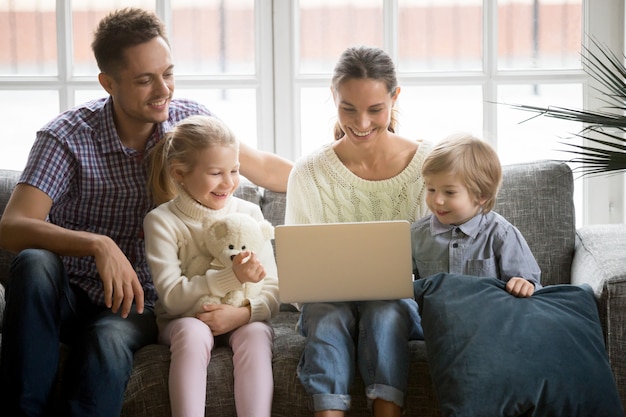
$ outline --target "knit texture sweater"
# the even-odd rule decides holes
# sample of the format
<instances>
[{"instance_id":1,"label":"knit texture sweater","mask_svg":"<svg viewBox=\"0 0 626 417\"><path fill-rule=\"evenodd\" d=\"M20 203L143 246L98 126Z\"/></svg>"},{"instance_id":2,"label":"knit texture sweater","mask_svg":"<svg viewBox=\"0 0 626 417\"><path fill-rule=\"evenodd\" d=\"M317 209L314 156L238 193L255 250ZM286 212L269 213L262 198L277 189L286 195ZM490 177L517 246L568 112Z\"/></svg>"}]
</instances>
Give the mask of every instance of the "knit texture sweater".
<instances>
[{"instance_id":1,"label":"knit texture sweater","mask_svg":"<svg viewBox=\"0 0 626 417\"><path fill-rule=\"evenodd\" d=\"M360 178L345 167L330 144L324 146L312 153L297 160L290 174L288 185L285 224L297 224L394 220L407 220L411 223L427 214L428 210L425 201L425 187L421 172L424 159L432 146L427 142L422 142L409 164L397 175L388 179L372 181Z\"/></svg>"},{"instance_id":2,"label":"knit texture sweater","mask_svg":"<svg viewBox=\"0 0 626 417\"><path fill-rule=\"evenodd\" d=\"M198 203L184 191L174 199L161 205L148 213L144 220L144 228L147 260L152 273L153 280L158 296L155 308L158 324L160 328L170 320L181 317L196 304L200 297L207 294L222 297L231 290L240 289L241 285L231 268L219 270L193 270L193 266L208 263L193 261L198 257L208 257L208 262L213 260L202 244L203 219L210 218L215 219L226 214L236 212L248 214L257 220L263 220L262 212L257 205L235 197L231 197L224 208L219 210L212 210ZM279 309L277 270L272 246L269 240L262 251L257 254L267 274L260 295L249 300L251 309L250 322L269 320Z\"/></svg>"}]
</instances>

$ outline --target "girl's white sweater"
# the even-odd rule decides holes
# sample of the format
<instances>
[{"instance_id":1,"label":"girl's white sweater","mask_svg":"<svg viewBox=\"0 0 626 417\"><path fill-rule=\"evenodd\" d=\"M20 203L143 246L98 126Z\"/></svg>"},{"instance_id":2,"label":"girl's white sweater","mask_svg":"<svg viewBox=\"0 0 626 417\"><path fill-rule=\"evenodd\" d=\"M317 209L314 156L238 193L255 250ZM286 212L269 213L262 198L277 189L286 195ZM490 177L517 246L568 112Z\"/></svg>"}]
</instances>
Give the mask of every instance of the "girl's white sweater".
<instances>
[{"instance_id":1,"label":"girl's white sweater","mask_svg":"<svg viewBox=\"0 0 626 417\"><path fill-rule=\"evenodd\" d=\"M153 281L159 298L155 306L155 313L160 327L170 320L183 316L198 300L202 296L208 294L222 297L229 291L240 288L241 284L230 268L219 270L191 270L192 266L207 262L193 262L194 258L208 256L201 243L203 230L202 223L204 218L214 218L228 213L237 212L248 214L257 220L263 219L262 212L257 205L232 196L225 207L219 210L212 210L198 203L186 193L182 192L176 198L155 208L144 218L144 230L147 261L151 270ZM250 299L251 313L250 322L269 320L279 309L277 270L272 246L269 240L262 251L257 254L266 271L263 288L260 296ZM210 256L208 262L213 260Z\"/></svg>"}]
</instances>

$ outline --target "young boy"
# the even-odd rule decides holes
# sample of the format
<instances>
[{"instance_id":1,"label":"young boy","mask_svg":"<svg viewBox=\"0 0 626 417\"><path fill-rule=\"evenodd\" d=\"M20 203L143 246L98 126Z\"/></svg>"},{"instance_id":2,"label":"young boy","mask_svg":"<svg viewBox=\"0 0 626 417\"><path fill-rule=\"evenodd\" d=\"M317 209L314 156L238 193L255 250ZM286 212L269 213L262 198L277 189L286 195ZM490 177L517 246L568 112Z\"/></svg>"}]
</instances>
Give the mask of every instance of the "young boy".
<instances>
[{"instance_id":1,"label":"young boy","mask_svg":"<svg viewBox=\"0 0 626 417\"><path fill-rule=\"evenodd\" d=\"M411 228L413 260L413 268L416 279L443 272L486 277L495 277L506 282L506 291L517 297L530 297L540 286L540 269L527 243L519 230L499 214L492 211L502 179L501 165L495 150L487 143L470 135L461 134L448 137L434 148L425 159L422 170L426 186L426 202L431 213L413 224Z\"/></svg>"}]
</instances>

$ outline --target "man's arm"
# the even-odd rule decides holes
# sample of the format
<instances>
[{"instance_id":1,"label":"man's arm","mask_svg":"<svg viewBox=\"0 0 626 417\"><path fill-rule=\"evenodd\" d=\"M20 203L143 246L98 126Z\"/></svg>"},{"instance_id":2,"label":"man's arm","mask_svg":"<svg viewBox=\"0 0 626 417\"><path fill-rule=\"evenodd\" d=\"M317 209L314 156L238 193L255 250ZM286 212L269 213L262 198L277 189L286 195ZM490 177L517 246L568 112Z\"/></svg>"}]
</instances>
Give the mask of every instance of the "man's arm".
<instances>
[{"instance_id":1,"label":"man's arm","mask_svg":"<svg viewBox=\"0 0 626 417\"><path fill-rule=\"evenodd\" d=\"M97 268L104 285L105 304L115 312L121 307L121 315L127 317L134 298L139 312L143 311L143 290L133 267L114 241L110 237L87 232L66 229L45 221L52 205L52 201L49 196L37 188L26 184L18 184L15 188L0 220L0 247L15 252L28 248L36 248L45 249L60 255L75 256L94 256Z\"/></svg>"},{"instance_id":2,"label":"man's arm","mask_svg":"<svg viewBox=\"0 0 626 417\"><path fill-rule=\"evenodd\" d=\"M288 177L293 165L291 161L272 153L258 150L242 143L240 145L240 156L241 174L255 184L272 191L285 192L287 188Z\"/></svg>"}]
</instances>

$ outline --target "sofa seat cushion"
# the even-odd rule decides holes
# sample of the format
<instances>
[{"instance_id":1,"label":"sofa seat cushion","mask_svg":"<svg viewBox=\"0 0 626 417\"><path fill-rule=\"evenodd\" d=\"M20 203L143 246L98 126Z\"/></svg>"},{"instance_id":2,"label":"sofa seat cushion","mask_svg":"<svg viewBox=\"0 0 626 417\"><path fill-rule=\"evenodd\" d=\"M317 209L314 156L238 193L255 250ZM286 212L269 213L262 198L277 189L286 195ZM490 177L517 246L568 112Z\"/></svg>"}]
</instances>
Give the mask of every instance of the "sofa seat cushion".
<instances>
[{"instance_id":1,"label":"sofa seat cushion","mask_svg":"<svg viewBox=\"0 0 626 417\"><path fill-rule=\"evenodd\" d=\"M606 351L595 299L590 286L555 285L542 288L529 298L518 298L506 293L504 282L494 278L484 278L447 274L439 274L415 281L416 298L420 307L428 360L443 416L613 416L624 416Z\"/></svg>"}]
</instances>

